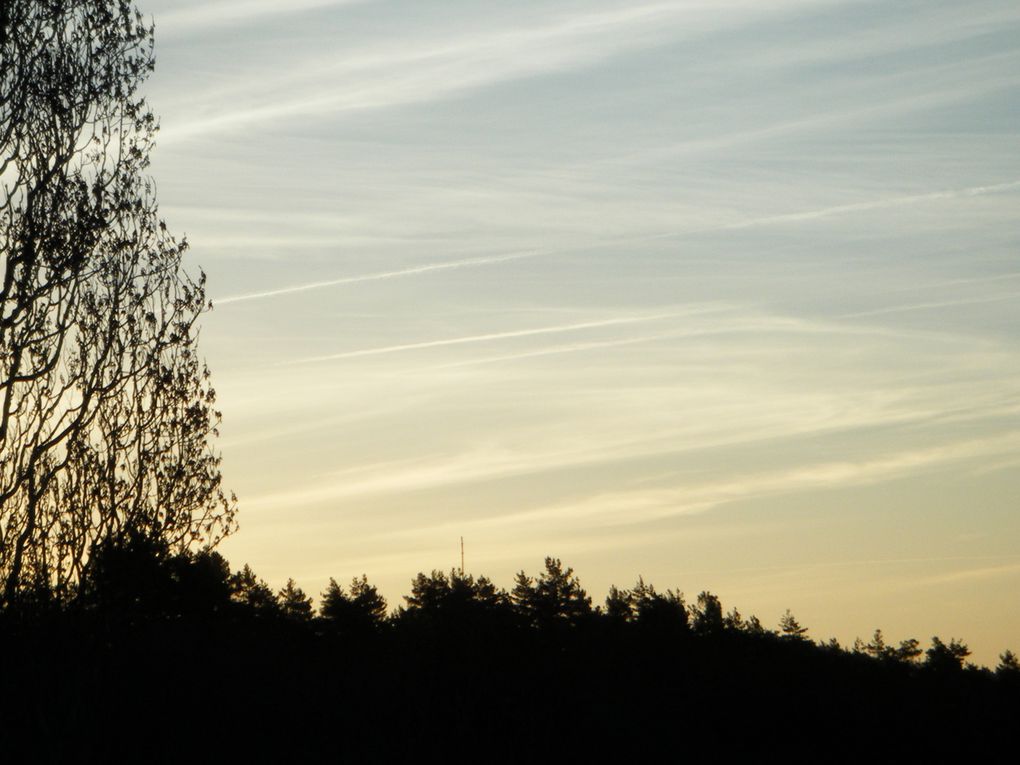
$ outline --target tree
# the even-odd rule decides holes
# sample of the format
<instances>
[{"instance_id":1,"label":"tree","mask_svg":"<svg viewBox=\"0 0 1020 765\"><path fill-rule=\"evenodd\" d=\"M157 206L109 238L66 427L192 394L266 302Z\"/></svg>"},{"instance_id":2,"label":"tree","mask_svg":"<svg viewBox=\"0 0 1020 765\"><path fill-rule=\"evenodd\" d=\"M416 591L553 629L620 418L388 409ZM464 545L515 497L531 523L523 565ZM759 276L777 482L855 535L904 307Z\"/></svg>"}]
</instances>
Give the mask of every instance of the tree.
<instances>
[{"instance_id":1,"label":"tree","mask_svg":"<svg viewBox=\"0 0 1020 765\"><path fill-rule=\"evenodd\" d=\"M758 617L752 614L748 619L743 622L743 631L748 634L760 637L766 635L773 635L774 633L764 627L764 626Z\"/></svg>"},{"instance_id":2,"label":"tree","mask_svg":"<svg viewBox=\"0 0 1020 765\"><path fill-rule=\"evenodd\" d=\"M734 607L724 616L723 621L724 626L727 630L738 631L742 631L746 629L746 624L742 615L736 607Z\"/></svg>"},{"instance_id":3,"label":"tree","mask_svg":"<svg viewBox=\"0 0 1020 765\"><path fill-rule=\"evenodd\" d=\"M504 617L509 613L506 593L498 588L485 576L475 577L453 568L448 576L441 571L433 570L429 576L420 572L412 582L412 594L404 597L407 607L402 613L403 618L444 627L477 627L484 623L496 624L505 622Z\"/></svg>"},{"instance_id":4,"label":"tree","mask_svg":"<svg viewBox=\"0 0 1020 765\"><path fill-rule=\"evenodd\" d=\"M909 638L900 642L899 646L891 650L891 656L898 661L909 664L916 662L923 653L918 640L915 638Z\"/></svg>"},{"instance_id":5,"label":"tree","mask_svg":"<svg viewBox=\"0 0 1020 765\"><path fill-rule=\"evenodd\" d=\"M209 446L219 420L208 372L196 353L197 319L207 307L203 274L194 280L181 267L187 242L174 239L158 215L153 185L145 174L158 123L137 90L153 67L152 30L127 0L6 0L0 4L0 536L0 576L3 599L9 601L34 584L44 583L62 595L75 588L95 545L133 534L165 540L172 554L196 547L211 547L233 529L236 504L222 489L218 456Z\"/></svg>"},{"instance_id":6,"label":"tree","mask_svg":"<svg viewBox=\"0 0 1020 765\"><path fill-rule=\"evenodd\" d=\"M547 627L557 624L576 624L592 613L591 599L583 589L572 568L564 569L560 560L549 557L545 559L545 570L536 580L528 576L522 571L517 574L514 587L510 597L518 612L534 626Z\"/></svg>"},{"instance_id":7,"label":"tree","mask_svg":"<svg viewBox=\"0 0 1020 765\"><path fill-rule=\"evenodd\" d=\"M932 639L932 644L925 652L926 656L925 667L940 671L952 671L962 669L966 658L971 653L968 647L961 641L952 638L948 644L944 643L939 637L935 636Z\"/></svg>"},{"instance_id":8,"label":"tree","mask_svg":"<svg viewBox=\"0 0 1020 765\"><path fill-rule=\"evenodd\" d=\"M279 614L280 605L276 595L266 582L256 576L250 566L246 564L241 571L232 576L230 580L230 589L232 601L245 607L257 615L272 616Z\"/></svg>"},{"instance_id":9,"label":"tree","mask_svg":"<svg viewBox=\"0 0 1020 765\"><path fill-rule=\"evenodd\" d=\"M707 591L703 591L698 595L696 603L692 608L693 626L695 631L700 634L716 634L724 628L723 611L721 603L718 597Z\"/></svg>"},{"instance_id":10,"label":"tree","mask_svg":"<svg viewBox=\"0 0 1020 765\"><path fill-rule=\"evenodd\" d=\"M802 626L788 608L780 619L780 628L782 637L792 640L805 640L806 633L808 632L808 628Z\"/></svg>"},{"instance_id":11,"label":"tree","mask_svg":"<svg viewBox=\"0 0 1020 765\"><path fill-rule=\"evenodd\" d=\"M686 631L688 627L688 615L682 594L671 590L661 593L657 592L653 585L644 583L643 577L640 577L632 592L636 622L644 627L664 633L676 633Z\"/></svg>"},{"instance_id":12,"label":"tree","mask_svg":"<svg viewBox=\"0 0 1020 765\"><path fill-rule=\"evenodd\" d=\"M283 588L278 594L278 600L282 614L287 618L298 621L306 621L311 618L313 612L312 601L296 583L291 577Z\"/></svg>"},{"instance_id":13,"label":"tree","mask_svg":"<svg viewBox=\"0 0 1020 765\"><path fill-rule=\"evenodd\" d=\"M627 622L632 620L634 606L632 593L627 590L621 590L614 585L611 585L605 603L605 615L611 620L615 622Z\"/></svg>"},{"instance_id":14,"label":"tree","mask_svg":"<svg viewBox=\"0 0 1020 765\"><path fill-rule=\"evenodd\" d=\"M85 575L78 589L76 604L88 608L96 608L120 616L135 614L157 614L179 616L186 614L211 614L226 608L231 600L229 564L218 553L206 550L193 553L186 551L170 554L163 540L134 535L118 542L108 541L94 549Z\"/></svg>"},{"instance_id":15,"label":"tree","mask_svg":"<svg viewBox=\"0 0 1020 765\"><path fill-rule=\"evenodd\" d=\"M327 590L322 595L320 614L340 628L356 632L366 632L378 628L386 617L387 603L375 586L369 584L366 575L359 578L355 577L352 581L349 594L331 577Z\"/></svg>"},{"instance_id":16,"label":"tree","mask_svg":"<svg viewBox=\"0 0 1020 765\"><path fill-rule=\"evenodd\" d=\"M1003 677L1020 678L1020 661L1012 651L1007 649L999 657L999 663L996 668L996 672L998 676Z\"/></svg>"},{"instance_id":17,"label":"tree","mask_svg":"<svg viewBox=\"0 0 1020 765\"><path fill-rule=\"evenodd\" d=\"M876 629L870 642L863 647L865 651L874 658L881 659L888 657L889 649L885 642L883 633L881 629Z\"/></svg>"},{"instance_id":18,"label":"tree","mask_svg":"<svg viewBox=\"0 0 1020 765\"><path fill-rule=\"evenodd\" d=\"M650 631L667 634L686 631L688 624L688 615L682 593L667 590L664 594L657 592L654 586L645 582L641 576L632 590L621 590L611 585L606 601L605 615L615 622L633 622Z\"/></svg>"}]
</instances>

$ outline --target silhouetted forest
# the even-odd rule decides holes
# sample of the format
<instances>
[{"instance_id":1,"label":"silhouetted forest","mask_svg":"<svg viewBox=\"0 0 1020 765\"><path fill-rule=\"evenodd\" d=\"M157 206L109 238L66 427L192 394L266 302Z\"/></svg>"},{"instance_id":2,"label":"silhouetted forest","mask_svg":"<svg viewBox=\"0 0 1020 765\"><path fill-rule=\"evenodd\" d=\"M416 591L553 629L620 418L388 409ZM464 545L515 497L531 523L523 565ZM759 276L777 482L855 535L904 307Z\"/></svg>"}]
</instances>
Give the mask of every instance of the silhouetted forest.
<instances>
[{"instance_id":1,"label":"silhouetted forest","mask_svg":"<svg viewBox=\"0 0 1020 765\"><path fill-rule=\"evenodd\" d=\"M797 761L854 759L915 760L928 753L940 761L953 748L965 745L972 760L1009 759L1020 705L1020 662L1007 650L994 670L967 664L968 648L957 640L887 642L880 631L853 646L815 641L789 611L775 630L702 592L690 601L640 580L630 589L612 588L604 603L595 606L572 570L550 557L535 576L520 572L508 593L486 578L457 571L420 573L394 611L364 575L344 585L332 579L317 608L292 579L277 593L247 566L235 573L217 552L171 553L164 543L138 536L96 547L79 587L58 597L45 588L30 589L0 612L0 715L5 752L25 762L267 761L414 760L433 755L456 761L527 761L559 756L599 761L618 756L676 760L695 755L726 761L754 754Z\"/></svg>"}]
</instances>

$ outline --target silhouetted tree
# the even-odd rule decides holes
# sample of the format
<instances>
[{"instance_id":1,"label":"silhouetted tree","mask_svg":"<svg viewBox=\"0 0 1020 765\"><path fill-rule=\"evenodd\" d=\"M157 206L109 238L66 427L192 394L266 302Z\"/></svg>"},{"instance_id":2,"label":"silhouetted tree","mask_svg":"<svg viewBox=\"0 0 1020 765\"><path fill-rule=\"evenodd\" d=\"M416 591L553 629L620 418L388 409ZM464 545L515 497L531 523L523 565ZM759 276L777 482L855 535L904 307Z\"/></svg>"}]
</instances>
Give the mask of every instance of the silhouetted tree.
<instances>
[{"instance_id":1,"label":"silhouetted tree","mask_svg":"<svg viewBox=\"0 0 1020 765\"><path fill-rule=\"evenodd\" d=\"M230 580L231 598L234 602L243 605L257 615L266 616L274 616L280 612L279 600L267 583L256 576L253 570L246 564L241 571L237 572Z\"/></svg>"},{"instance_id":2,"label":"silhouetted tree","mask_svg":"<svg viewBox=\"0 0 1020 765\"><path fill-rule=\"evenodd\" d=\"M1008 649L999 655L999 663L996 668L996 673L1000 676L1005 676L1015 678L1020 678L1020 661L1012 651Z\"/></svg>"},{"instance_id":3,"label":"silhouetted tree","mask_svg":"<svg viewBox=\"0 0 1020 765\"><path fill-rule=\"evenodd\" d=\"M889 654L889 647L887 646L881 629L876 629L870 642L863 646L864 651L874 658L879 659L887 658Z\"/></svg>"},{"instance_id":4,"label":"silhouetted tree","mask_svg":"<svg viewBox=\"0 0 1020 765\"><path fill-rule=\"evenodd\" d=\"M171 555L165 540L131 533L121 540L108 540L93 547L84 576L79 583L77 602L88 607L97 607L124 615L139 613L174 615L205 613L213 613L227 607L231 595L229 565L219 554L206 550L195 553L184 551Z\"/></svg>"},{"instance_id":5,"label":"silhouetted tree","mask_svg":"<svg viewBox=\"0 0 1020 765\"><path fill-rule=\"evenodd\" d=\"M357 633L366 633L378 628L386 617L387 603L376 587L368 583L367 576L352 579L349 594L331 577L327 590L322 595L320 614L340 629Z\"/></svg>"},{"instance_id":6,"label":"silhouetted tree","mask_svg":"<svg viewBox=\"0 0 1020 765\"><path fill-rule=\"evenodd\" d=\"M963 669L965 658L970 655L970 650L963 642L951 638L949 644L945 644L939 637L935 636L932 639L932 645L926 651L925 667L939 671L946 671Z\"/></svg>"},{"instance_id":7,"label":"silhouetted tree","mask_svg":"<svg viewBox=\"0 0 1020 765\"><path fill-rule=\"evenodd\" d=\"M692 608L692 625L695 631L704 635L716 634L724 628L722 605L718 597L707 591L703 591L698 595L696 603Z\"/></svg>"},{"instance_id":8,"label":"silhouetted tree","mask_svg":"<svg viewBox=\"0 0 1020 765\"><path fill-rule=\"evenodd\" d=\"M288 579L286 586L277 594L282 614L287 618L297 621L305 621L311 618L313 612L312 601L296 583L293 579Z\"/></svg>"},{"instance_id":9,"label":"silhouetted tree","mask_svg":"<svg viewBox=\"0 0 1020 765\"><path fill-rule=\"evenodd\" d=\"M162 540L134 533L120 540L107 540L93 546L86 571L79 584L79 602L123 615L139 612L156 612L166 610L170 602L172 582L168 561L169 555L166 545Z\"/></svg>"},{"instance_id":10,"label":"silhouetted tree","mask_svg":"<svg viewBox=\"0 0 1020 765\"><path fill-rule=\"evenodd\" d=\"M658 593L653 585L645 583L642 577L640 577L632 592L633 607L635 621L644 627L668 634L686 631L688 627L688 612L681 593L668 590L664 593Z\"/></svg>"},{"instance_id":11,"label":"silhouetted tree","mask_svg":"<svg viewBox=\"0 0 1020 765\"><path fill-rule=\"evenodd\" d=\"M605 612L606 617L615 622L620 623L631 621L634 615L633 611L634 609L633 596L631 592L627 590L620 590L615 585L611 585L605 603Z\"/></svg>"},{"instance_id":12,"label":"silhouetted tree","mask_svg":"<svg viewBox=\"0 0 1020 765\"><path fill-rule=\"evenodd\" d=\"M209 448L219 418L206 368L196 353L197 318L207 307L203 275L194 281L180 267L186 244L175 240L158 217L153 185L145 173L158 124L137 90L153 66L152 32L128 0L3 0L0 9L0 417L0 597L10 602L22 589L46 582L57 594L67 595L82 577L91 549L129 533L166 541L170 554L213 544L232 529L236 503L222 492L218 456Z\"/></svg>"},{"instance_id":13,"label":"silhouetted tree","mask_svg":"<svg viewBox=\"0 0 1020 765\"><path fill-rule=\"evenodd\" d=\"M842 653L843 649L838 639L832 636L830 639L820 644L820 647L829 652L836 654Z\"/></svg>"},{"instance_id":14,"label":"silhouetted tree","mask_svg":"<svg viewBox=\"0 0 1020 765\"><path fill-rule=\"evenodd\" d=\"M571 567L564 570L560 560L548 556L545 560L545 569L536 580L520 571L515 579L515 585L511 593L511 599L519 613L531 624L541 627L547 627L557 624L576 624L584 618L592 614L591 599L581 587Z\"/></svg>"},{"instance_id":15,"label":"silhouetted tree","mask_svg":"<svg viewBox=\"0 0 1020 765\"><path fill-rule=\"evenodd\" d=\"M743 631L746 625L740 612L734 606L723 618L723 625L725 629L735 631Z\"/></svg>"},{"instance_id":16,"label":"silhouetted tree","mask_svg":"<svg viewBox=\"0 0 1020 765\"><path fill-rule=\"evenodd\" d=\"M743 622L743 631L748 634L758 636L771 635L773 633L765 627L756 615L751 615L748 619Z\"/></svg>"},{"instance_id":17,"label":"silhouetted tree","mask_svg":"<svg viewBox=\"0 0 1020 765\"><path fill-rule=\"evenodd\" d=\"M788 608L780 619L780 629L782 637L793 640L805 640L808 629L801 625Z\"/></svg>"},{"instance_id":18,"label":"silhouetted tree","mask_svg":"<svg viewBox=\"0 0 1020 765\"><path fill-rule=\"evenodd\" d=\"M923 652L917 639L913 638L909 638L904 640L895 648L890 651L891 657L898 661L905 663L913 663L917 661Z\"/></svg>"},{"instance_id":19,"label":"silhouetted tree","mask_svg":"<svg viewBox=\"0 0 1020 765\"><path fill-rule=\"evenodd\" d=\"M441 571L433 570L429 576L420 572L413 581L411 595L405 596L406 608L399 613L403 619L456 629L477 628L486 623L493 624L509 615L509 603L505 592L496 588L488 578L481 576L477 578L454 568L448 576Z\"/></svg>"}]
</instances>

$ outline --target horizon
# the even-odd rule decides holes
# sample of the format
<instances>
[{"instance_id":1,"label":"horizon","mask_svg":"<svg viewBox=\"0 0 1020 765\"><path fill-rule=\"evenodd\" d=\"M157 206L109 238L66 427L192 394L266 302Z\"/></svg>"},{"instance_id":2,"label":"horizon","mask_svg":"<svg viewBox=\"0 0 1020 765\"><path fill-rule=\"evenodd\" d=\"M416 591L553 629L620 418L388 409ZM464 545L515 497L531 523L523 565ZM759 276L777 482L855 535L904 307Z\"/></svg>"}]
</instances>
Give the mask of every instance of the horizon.
<instances>
[{"instance_id":1,"label":"horizon","mask_svg":"<svg viewBox=\"0 0 1020 765\"><path fill-rule=\"evenodd\" d=\"M890 640L960 637L987 667L1006 649L1019 650L1020 486L1020 235L1019 10L996 2L884 5L833 1L615 4L604 2L525 3L497 9L452 3L356 1L174 3L154 0L138 5L156 24L156 68L144 91L161 124L151 168L168 228L191 242L188 265L205 269L215 310L203 316L201 346L219 396L224 485L238 494L240 530L217 548L239 569L245 562L277 589L290 576L316 600L327 582L366 574L395 608L417 572L456 568L465 538L466 570L508 588L515 571L537 572L545 555L562 559L598 603L611 584L629 588L637 579L694 596L703 589L772 627L788 607L816 640L835 636L845 645L880 628Z\"/></svg>"}]
</instances>

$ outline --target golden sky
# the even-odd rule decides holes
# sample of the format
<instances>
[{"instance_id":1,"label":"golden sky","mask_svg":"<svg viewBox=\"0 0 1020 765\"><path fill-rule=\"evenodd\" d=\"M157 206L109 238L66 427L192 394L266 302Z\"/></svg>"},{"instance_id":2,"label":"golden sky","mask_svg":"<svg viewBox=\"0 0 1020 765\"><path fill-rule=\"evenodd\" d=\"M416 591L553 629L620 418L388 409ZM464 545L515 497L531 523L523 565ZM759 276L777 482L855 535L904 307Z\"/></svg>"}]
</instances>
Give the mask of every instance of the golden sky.
<instances>
[{"instance_id":1,"label":"golden sky","mask_svg":"<svg viewBox=\"0 0 1020 765\"><path fill-rule=\"evenodd\" d=\"M163 125L152 168L168 226L191 241L191 264L205 268L216 308L204 321L202 343L220 395L224 479L240 498L241 531L221 547L236 568L246 561L276 586L293 576L310 594L364 572L396 604L417 571L457 566L462 535L469 569L508 587L515 570L537 571L545 554L572 564L595 599L638 578L695 595L703 588L770 625L789 607L815 638L867 636L880 626L890 640L961 637L987 665L1006 647L1020 648L1020 228L1020 7L990 0L909 4L795 0L717 2L523 2L502 6L454 2L153 2L142 4L157 23L157 65L148 96Z\"/></svg>"}]
</instances>

